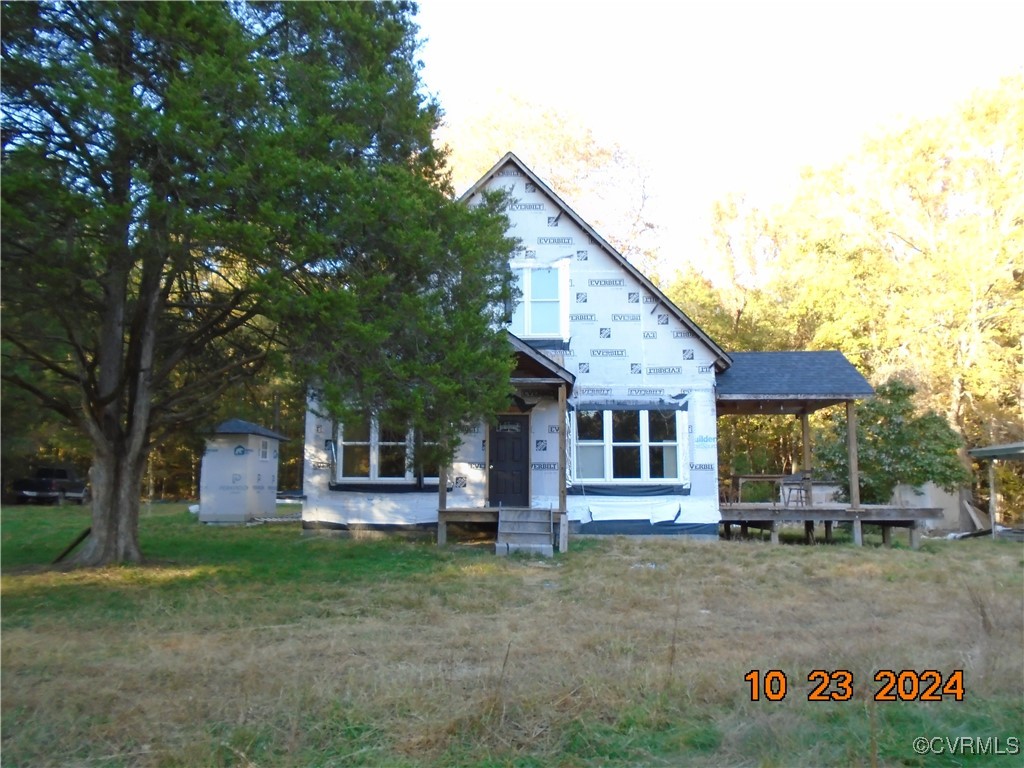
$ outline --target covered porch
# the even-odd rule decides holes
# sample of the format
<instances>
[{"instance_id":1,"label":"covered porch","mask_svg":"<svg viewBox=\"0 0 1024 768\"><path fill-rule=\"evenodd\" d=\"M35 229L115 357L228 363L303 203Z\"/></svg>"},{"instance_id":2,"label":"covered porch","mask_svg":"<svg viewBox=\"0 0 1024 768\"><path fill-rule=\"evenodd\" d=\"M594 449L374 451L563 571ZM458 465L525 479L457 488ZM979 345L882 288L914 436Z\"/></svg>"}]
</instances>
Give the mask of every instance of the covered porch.
<instances>
[{"instance_id":1,"label":"covered porch","mask_svg":"<svg viewBox=\"0 0 1024 768\"><path fill-rule=\"evenodd\" d=\"M508 338L515 354L516 364L510 380L514 390L507 412L499 415L484 441L485 504L480 506L448 506L448 493L454 485L444 471L439 483L437 543L442 546L448 542L450 523L484 523L496 526L496 554L506 554L513 551L528 551L550 556L556 549L564 553L568 548L568 527L566 501L567 413L575 376L555 361L509 333ZM530 415L543 403L556 405L555 417L542 436L534 435L535 420ZM532 452L539 447L536 443L543 443L544 453L555 461L531 461Z\"/></svg>"},{"instance_id":2,"label":"covered porch","mask_svg":"<svg viewBox=\"0 0 1024 768\"><path fill-rule=\"evenodd\" d=\"M861 505L859 482L856 401L872 397L875 391L840 351L799 351L794 352L740 352L731 354L732 365L718 376L716 398L717 416L789 415L799 419L801 426L801 473L791 475L739 475L730 477L719 498L724 538L731 538L732 527L770 529L773 543L778 543L780 526L792 523L804 525L805 540L812 541L815 524L824 524L826 542L830 541L834 523L852 523L855 546L863 545L863 525L881 526L884 544L890 545L893 527L909 528L911 547L916 548L920 540L920 527L925 521L943 516L940 509ZM815 502L809 415L817 410L838 405L846 406L850 499L848 504ZM743 482L772 482L779 490L778 496L765 503L743 503L740 493Z\"/></svg>"}]
</instances>

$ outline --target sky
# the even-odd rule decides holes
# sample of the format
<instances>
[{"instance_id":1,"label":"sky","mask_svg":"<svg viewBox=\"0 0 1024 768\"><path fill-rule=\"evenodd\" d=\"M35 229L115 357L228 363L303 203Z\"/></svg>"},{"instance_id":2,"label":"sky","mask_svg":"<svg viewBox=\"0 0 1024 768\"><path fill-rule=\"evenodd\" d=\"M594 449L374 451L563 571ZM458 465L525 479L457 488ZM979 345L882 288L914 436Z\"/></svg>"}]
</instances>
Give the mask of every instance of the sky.
<instances>
[{"instance_id":1,"label":"sky","mask_svg":"<svg viewBox=\"0 0 1024 768\"><path fill-rule=\"evenodd\" d=\"M738 191L762 206L785 199L794 189L802 167L832 165L858 150L865 138L896 129L915 119L950 112L976 89L994 86L1000 77L1024 70L1024 0L932 0L780 2L648 2L460 0L420 0L417 20L424 42L420 53L426 90L438 98L449 123L466 120L495 93L510 93L580 118L599 138L624 146L648 171L653 217L669 243L686 248L715 200Z\"/></svg>"}]
</instances>

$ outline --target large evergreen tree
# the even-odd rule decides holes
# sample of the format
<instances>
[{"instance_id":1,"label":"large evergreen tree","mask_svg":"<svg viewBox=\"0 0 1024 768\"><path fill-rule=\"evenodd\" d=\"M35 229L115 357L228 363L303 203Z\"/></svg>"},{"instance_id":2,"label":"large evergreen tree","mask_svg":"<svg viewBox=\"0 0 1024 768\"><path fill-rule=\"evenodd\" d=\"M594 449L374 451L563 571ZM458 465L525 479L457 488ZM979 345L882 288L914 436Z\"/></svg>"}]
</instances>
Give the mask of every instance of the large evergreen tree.
<instances>
[{"instance_id":1,"label":"large evergreen tree","mask_svg":"<svg viewBox=\"0 0 1024 768\"><path fill-rule=\"evenodd\" d=\"M421 92L411 3L7 3L3 4L3 375L5 386L19 386L87 433L92 447L93 531L76 558L85 565L139 560L138 493L149 450L167 436L203 420L219 393L273 361L285 360L297 375L323 377L328 405L392 409L416 425L456 433L460 420L488 412L506 394L509 354L493 320L510 291L501 201L490 199L472 210L452 201L443 157L431 145L439 107Z\"/></svg>"}]
</instances>

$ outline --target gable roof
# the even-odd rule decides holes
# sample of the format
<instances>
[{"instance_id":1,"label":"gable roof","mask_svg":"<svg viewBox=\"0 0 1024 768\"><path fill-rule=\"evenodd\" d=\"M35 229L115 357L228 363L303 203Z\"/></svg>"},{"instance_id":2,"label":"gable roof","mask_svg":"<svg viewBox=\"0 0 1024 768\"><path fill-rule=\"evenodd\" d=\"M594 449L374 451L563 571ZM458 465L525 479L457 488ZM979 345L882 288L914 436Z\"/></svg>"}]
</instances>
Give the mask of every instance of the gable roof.
<instances>
[{"instance_id":1,"label":"gable roof","mask_svg":"<svg viewBox=\"0 0 1024 768\"><path fill-rule=\"evenodd\" d=\"M238 419L230 419L218 425L214 430L214 434L244 434L253 435L275 439L286 442L289 438L258 425L254 423Z\"/></svg>"},{"instance_id":2,"label":"gable roof","mask_svg":"<svg viewBox=\"0 0 1024 768\"><path fill-rule=\"evenodd\" d=\"M839 350L826 351L752 352L732 352L732 367L718 375L716 397L719 414L786 413L808 413L834 404L872 397L875 390Z\"/></svg>"},{"instance_id":3,"label":"gable roof","mask_svg":"<svg viewBox=\"0 0 1024 768\"><path fill-rule=\"evenodd\" d=\"M510 332L506 331L507 338L514 351L520 356L517 374L513 374L513 383L524 384L542 383L547 384L567 384L568 394L572 392L576 376L562 366Z\"/></svg>"},{"instance_id":4,"label":"gable roof","mask_svg":"<svg viewBox=\"0 0 1024 768\"><path fill-rule=\"evenodd\" d=\"M716 370L721 371L729 367L731 360L730 356L656 286L586 222L512 152L508 152L486 173L458 199L468 202L474 195L478 194L500 169L509 164L513 164L526 177L560 206L583 231L604 249L626 271L654 296L657 303L662 305L699 339L703 342L715 357Z\"/></svg>"}]
</instances>

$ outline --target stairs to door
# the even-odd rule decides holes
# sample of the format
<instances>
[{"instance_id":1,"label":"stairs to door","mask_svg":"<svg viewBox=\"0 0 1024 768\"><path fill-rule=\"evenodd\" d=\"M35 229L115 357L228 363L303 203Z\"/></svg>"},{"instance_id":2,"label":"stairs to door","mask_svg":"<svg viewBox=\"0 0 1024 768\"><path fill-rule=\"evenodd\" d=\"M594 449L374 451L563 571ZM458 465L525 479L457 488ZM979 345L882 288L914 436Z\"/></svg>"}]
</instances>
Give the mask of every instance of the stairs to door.
<instances>
[{"instance_id":1,"label":"stairs to door","mask_svg":"<svg viewBox=\"0 0 1024 768\"><path fill-rule=\"evenodd\" d=\"M505 555L514 552L528 552L550 557L554 555L554 547L558 533L554 511L550 509L504 508L499 510L496 549L496 554Z\"/></svg>"}]
</instances>

